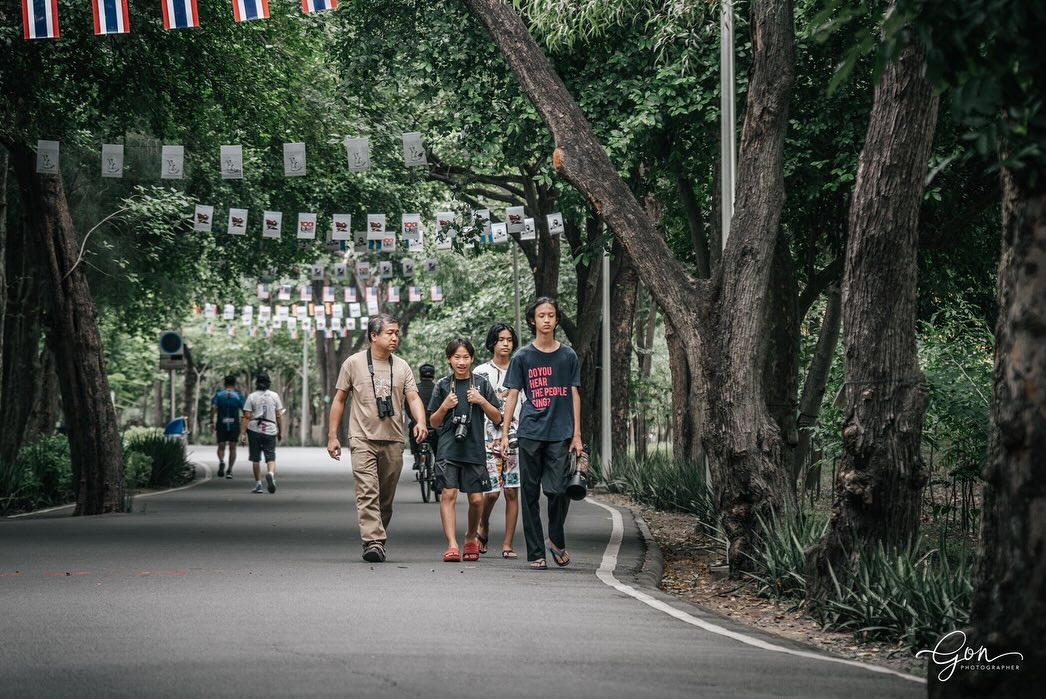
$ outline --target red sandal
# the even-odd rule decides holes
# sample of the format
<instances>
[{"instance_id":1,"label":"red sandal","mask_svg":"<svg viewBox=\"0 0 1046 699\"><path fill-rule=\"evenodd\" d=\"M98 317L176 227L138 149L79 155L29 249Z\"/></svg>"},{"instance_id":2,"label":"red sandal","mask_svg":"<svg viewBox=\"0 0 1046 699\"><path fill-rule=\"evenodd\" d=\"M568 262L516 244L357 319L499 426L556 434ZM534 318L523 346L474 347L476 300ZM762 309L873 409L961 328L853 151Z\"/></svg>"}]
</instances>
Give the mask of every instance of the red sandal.
<instances>
[{"instance_id":1,"label":"red sandal","mask_svg":"<svg viewBox=\"0 0 1046 699\"><path fill-rule=\"evenodd\" d=\"M480 557L480 550L478 542L474 541L465 543L464 550L462 557L462 560L471 562L478 561Z\"/></svg>"},{"instance_id":2,"label":"red sandal","mask_svg":"<svg viewBox=\"0 0 1046 699\"><path fill-rule=\"evenodd\" d=\"M461 562L461 556L457 547L452 547L447 549L443 555L443 562Z\"/></svg>"}]
</instances>

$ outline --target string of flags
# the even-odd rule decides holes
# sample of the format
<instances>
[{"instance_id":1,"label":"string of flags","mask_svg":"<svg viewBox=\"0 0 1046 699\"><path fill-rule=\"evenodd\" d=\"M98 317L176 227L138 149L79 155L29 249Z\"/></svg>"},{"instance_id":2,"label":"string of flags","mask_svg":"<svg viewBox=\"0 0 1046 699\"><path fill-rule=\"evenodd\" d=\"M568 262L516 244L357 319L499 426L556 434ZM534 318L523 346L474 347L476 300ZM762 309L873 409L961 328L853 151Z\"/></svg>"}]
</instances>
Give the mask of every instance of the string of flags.
<instances>
[{"instance_id":1,"label":"string of flags","mask_svg":"<svg viewBox=\"0 0 1046 699\"><path fill-rule=\"evenodd\" d=\"M60 32L57 0L22 0L22 9L25 40L42 39L60 39ZM126 34L131 32L128 0L90 0L92 4L94 31L95 35ZM197 0L159 0L165 30L201 28ZM232 0L232 10L235 21L239 23L257 20L269 19L268 0ZM311 14L337 9L338 0L301 0L302 13Z\"/></svg>"},{"instance_id":2,"label":"string of flags","mask_svg":"<svg viewBox=\"0 0 1046 699\"><path fill-rule=\"evenodd\" d=\"M162 145L161 150L159 174L160 179L185 179L185 153L183 145ZM219 171L222 179L244 179L244 157L242 144L220 145L219 156ZM47 175L60 175L60 157L61 145L59 141L40 139L37 143L36 173ZM101 144L101 177L106 178L123 178L125 169L124 144ZM285 177L303 177L307 175L306 145L302 143L283 143L283 169ZM369 138L345 138L345 145L349 172L364 172L370 169ZM420 132L410 132L401 134L404 163L409 167L422 167L428 164Z\"/></svg>"}]
</instances>

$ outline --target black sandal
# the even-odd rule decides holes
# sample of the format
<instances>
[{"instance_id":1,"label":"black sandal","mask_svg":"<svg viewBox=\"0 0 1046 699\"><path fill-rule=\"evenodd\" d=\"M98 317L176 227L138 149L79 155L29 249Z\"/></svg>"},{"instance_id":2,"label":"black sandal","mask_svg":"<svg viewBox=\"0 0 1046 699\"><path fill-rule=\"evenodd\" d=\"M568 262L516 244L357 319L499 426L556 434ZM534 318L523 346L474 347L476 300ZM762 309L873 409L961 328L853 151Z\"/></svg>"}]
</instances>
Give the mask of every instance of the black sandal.
<instances>
[{"instance_id":1,"label":"black sandal","mask_svg":"<svg viewBox=\"0 0 1046 699\"><path fill-rule=\"evenodd\" d=\"M541 570L543 571L548 569L545 559L538 559L538 560L527 563L530 570Z\"/></svg>"}]
</instances>

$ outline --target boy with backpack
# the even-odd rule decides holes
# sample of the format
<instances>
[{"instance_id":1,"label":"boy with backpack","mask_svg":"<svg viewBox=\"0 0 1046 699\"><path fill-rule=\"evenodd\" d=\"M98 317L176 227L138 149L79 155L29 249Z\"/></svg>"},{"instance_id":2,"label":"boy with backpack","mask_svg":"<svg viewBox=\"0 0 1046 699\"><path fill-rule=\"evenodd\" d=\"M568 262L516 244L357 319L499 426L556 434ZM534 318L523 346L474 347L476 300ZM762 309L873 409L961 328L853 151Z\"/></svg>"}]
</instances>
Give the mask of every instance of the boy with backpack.
<instances>
[{"instance_id":1,"label":"boy with backpack","mask_svg":"<svg viewBox=\"0 0 1046 699\"><path fill-rule=\"evenodd\" d=\"M249 395L244 404L240 435L240 443L249 445L249 457L252 463L256 484L252 493L263 493L263 488L260 470L261 457L264 452L267 468L265 476L269 493L276 493L275 472L276 468L275 449L277 441L282 440L283 426L282 416L283 408L282 402L278 394L270 390L271 382L267 374L259 373L256 377L256 391Z\"/></svg>"}]
</instances>

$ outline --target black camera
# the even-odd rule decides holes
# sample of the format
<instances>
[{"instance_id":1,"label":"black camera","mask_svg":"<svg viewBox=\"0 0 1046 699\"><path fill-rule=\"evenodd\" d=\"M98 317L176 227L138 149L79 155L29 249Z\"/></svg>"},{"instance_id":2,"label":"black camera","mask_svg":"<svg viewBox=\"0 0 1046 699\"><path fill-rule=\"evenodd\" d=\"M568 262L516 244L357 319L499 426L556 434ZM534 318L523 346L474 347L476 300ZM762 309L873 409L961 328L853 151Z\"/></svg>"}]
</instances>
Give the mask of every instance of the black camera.
<instances>
[{"instance_id":1,"label":"black camera","mask_svg":"<svg viewBox=\"0 0 1046 699\"><path fill-rule=\"evenodd\" d=\"M468 413L461 415L457 415L452 418L451 423L455 425L454 434L454 439L459 442L464 441L468 435L470 420Z\"/></svg>"},{"instance_id":2,"label":"black camera","mask_svg":"<svg viewBox=\"0 0 1046 699\"><path fill-rule=\"evenodd\" d=\"M382 419L394 416L395 414L392 398L391 396L376 397L378 418Z\"/></svg>"}]
</instances>

